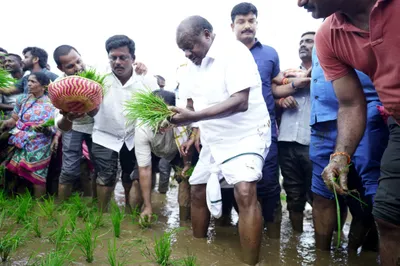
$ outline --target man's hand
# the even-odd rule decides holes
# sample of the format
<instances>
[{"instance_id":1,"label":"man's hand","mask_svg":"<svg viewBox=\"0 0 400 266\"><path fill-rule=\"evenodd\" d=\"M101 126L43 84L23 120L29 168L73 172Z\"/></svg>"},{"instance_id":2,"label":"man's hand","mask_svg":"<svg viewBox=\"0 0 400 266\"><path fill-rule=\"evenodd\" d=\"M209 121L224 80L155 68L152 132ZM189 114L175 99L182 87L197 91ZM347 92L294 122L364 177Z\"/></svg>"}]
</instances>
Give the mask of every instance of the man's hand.
<instances>
[{"instance_id":1,"label":"man's hand","mask_svg":"<svg viewBox=\"0 0 400 266\"><path fill-rule=\"evenodd\" d=\"M83 117L85 115L84 113L80 113L70 112L60 111L60 115L61 113L67 120L71 122L76 119L79 118Z\"/></svg>"},{"instance_id":2,"label":"man's hand","mask_svg":"<svg viewBox=\"0 0 400 266\"><path fill-rule=\"evenodd\" d=\"M347 156L341 155L337 155L332 158L322 173L322 177L326 186L327 186L329 190L333 191L334 188L339 195L347 194L348 189L347 184L347 176L349 171L348 160Z\"/></svg>"},{"instance_id":3,"label":"man's hand","mask_svg":"<svg viewBox=\"0 0 400 266\"><path fill-rule=\"evenodd\" d=\"M181 175L182 177L186 177L186 172L191 168L191 164L187 163L189 164L185 164L183 169L182 170Z\"/></svg>"},{"instance_id":4,"label":"man's hand","mask_svg":"<svg viewBox=\"0 0 400 266\"><path fill-rule=\"evenodd\" d=\"M139 222L141 224L145 226L151 223L152 215L153 217L152 208L150 207L144 207L144 208L140 215Z\"/></svg>"},{"instance_id":5,"label":"man's hand","mask_svg":"<svg viewBox=\"0 0 400 266\"><path fill-rule=\"evenodd\" d=\"M40 125L38 126L34 126L33 125L32 130L36 132L41 133L47 136L51 135L51 130L47 127L43 127Z\"/></svg>"},{"instance_id":6,"label":"man's hand","mask_svg":"<svg viewBox=\"0 0 400 266\"><path fill-rule=\"evenodd\" d=\"M185 125L189 124L193 122L197 122L196 120L196 116L194 111L191 111L187 109L176 107L169 107L169 109L175 113L171 118L170 120L172 124L179 125Z\"/></svg>"},{"instance_id":7,"label":"man's hand","mask_svg":"<svg viewBox=\"0 0 400 266\"><path fill-rule=\"evenodd\" d=\"M295 88L305 88L310 86L311 78L297 78L293 80L293 81Z\"/></svg>"},{"instance_id":8,"label":"man's hand","mask_svg":"<svg viewBox=\"0 0 400 266\"><path fill-rule=\"evenodd\" d=\"M285 109L293 109L298 107L298 103L297 102L293 96L289 96L287 97L283 100L282 101L280 104L281 107Z\"/></svg>"},{"instance_id":9,"label":"man's hand","mask_svg":"<svg viewBox=\"0 0 400 266\"><path fill-rule=\"evenodd\" d=\"M136 62L132 65L136 68L135 69L136 74L141 75L146 75L147 73L147 69L146 65L140 62Z\"/></svg>"},{"instance_id":10,"label":"man's hand","mask_svg":"<svg viewBox=\"0 0 400 266\"><path fill-rule=\"evenodd\" d=\"M52 143L51 144L51 148L50 146L51 151L53 154L57 154L57 152L59 144L59 139L56 135L53 139Z\"/></svg>"},{"instance_id":11,"label":"man's hand","mask_svg":"<svg viewBox=\"0 0 400 266\"><path fill-rule=\"evenodd\" d=\"M188 153L193 144L195 144L195 140L191 138L188 139L188 140L181 145L181 150L182 154L186 156L187 154L188 156Z\"/></svg>"}]
</instances>

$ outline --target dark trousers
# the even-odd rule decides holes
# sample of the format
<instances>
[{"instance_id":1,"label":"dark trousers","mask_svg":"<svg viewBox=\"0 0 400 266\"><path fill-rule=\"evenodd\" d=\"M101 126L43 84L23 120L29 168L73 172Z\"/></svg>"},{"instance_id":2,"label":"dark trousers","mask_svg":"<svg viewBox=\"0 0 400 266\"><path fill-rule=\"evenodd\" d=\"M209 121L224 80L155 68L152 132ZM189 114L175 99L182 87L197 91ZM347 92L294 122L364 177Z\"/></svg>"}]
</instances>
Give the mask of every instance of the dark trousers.
<instances>
[{"instance_id":1,"label":"dark trousers","mask_svg":"<svg viewBox=\"0 0 400 266\"><path fill-rule=\"evenodd\" d=\"M305 205L307 201L311 204L312 202L311 183L312 173L312 164L309 158L309 146L304 145L294 142L279 142L279 162L283 179L283 186L287 195L287 207L288 211L300 212L304 211Z\"/></svg>"}]
</instances>

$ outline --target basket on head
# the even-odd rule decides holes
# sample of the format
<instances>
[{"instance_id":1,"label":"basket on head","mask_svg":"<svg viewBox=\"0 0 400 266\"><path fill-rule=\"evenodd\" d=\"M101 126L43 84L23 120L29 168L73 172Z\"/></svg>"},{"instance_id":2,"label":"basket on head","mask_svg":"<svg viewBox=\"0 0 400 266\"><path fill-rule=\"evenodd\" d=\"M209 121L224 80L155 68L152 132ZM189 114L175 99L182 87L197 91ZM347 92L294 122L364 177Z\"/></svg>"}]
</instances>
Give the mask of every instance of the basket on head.
<instances>
[{"instance_id":1,"label":"basket on head","mask_svg":"<svg viewBox=\"0 0 400 266\"><path fill-rule=\"evenodd\" d=\"M103 89L100 84L92 80L85 78L77 76L68 76L50 84L48 87L48 94L50 99L55 107L63 111L68 112L85 113L89 112L93 110L101 104L103 95Z\"/></svg>"}]
</instances>

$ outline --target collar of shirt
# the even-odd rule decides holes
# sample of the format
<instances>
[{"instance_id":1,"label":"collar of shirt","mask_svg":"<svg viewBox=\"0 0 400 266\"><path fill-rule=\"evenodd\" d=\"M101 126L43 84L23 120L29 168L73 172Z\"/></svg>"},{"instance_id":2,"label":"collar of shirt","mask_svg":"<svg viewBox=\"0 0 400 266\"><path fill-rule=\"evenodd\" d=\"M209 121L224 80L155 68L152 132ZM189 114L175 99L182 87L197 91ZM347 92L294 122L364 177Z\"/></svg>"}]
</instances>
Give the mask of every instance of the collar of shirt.
<instances>
[{"instance_id":1,"label":"collar of shirt","mask_svg":"<svg viewBox=\"0 0 400 266\"><path fill-rule=\"evenodd\" d=\"M252 50L257 48L261 48L262 50L263 46L262 44L256 37L254 45L249 49Z\"/></svg>"}]
</instances>

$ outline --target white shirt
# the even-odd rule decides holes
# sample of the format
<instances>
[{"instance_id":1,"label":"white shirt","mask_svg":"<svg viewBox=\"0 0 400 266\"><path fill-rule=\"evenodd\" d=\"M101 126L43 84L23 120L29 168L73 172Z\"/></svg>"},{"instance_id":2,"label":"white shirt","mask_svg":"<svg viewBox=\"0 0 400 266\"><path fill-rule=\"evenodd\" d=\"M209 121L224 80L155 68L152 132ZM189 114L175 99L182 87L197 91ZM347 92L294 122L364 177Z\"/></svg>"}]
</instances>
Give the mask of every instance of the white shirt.
<instances>
[{"instance_id":1,"label":"white shirt","mask_svg":"<svg viewBox=\"0 0 400 266\"><path fill-rule=\"evenodd\" d=\"M164 133L160 133L154 134L153 130L146 126L141 126L135 128L135 153L136 157L139 167L145 167L151 165L151 153L153 153L158 157L166 159L168 161L172 161L175 157L178 152L178 148L175 141L174 133L172 129Z\"/></svg>"},{"instance_id":2,"label":"white shirt","mask_svg":"<svg viewBox=\"0 0 400 266\"><path fill-rule=\"evenodd\" d=\"M92 136L93 142L112 150L119 152L125 142L128 150L132 150L134 147L135 121L129 123L125 117L126 112L124 106L127 101L131 99L133 92L148 88L154 91L154 88L158 88L156 78L148 74L145 76L139 76L134 71L132 76L123 86L119 79L112 73L108 74L105 80L108 88L100 107L99 111L94 118L94 126Z\"/></svg>"},{"instance_id":3,"label":"white shirt","mask_svg":"<svg viewBox=\"0 0 400 266\"><path fill-rule=\"evenodd\" d=\"M221 163L226 160L242 153L255 153L265 156L265 151L269 147L271 139L271 125L268 111L262 95L262 85L257 66L251 53L245 45L236 40L223 40L216 37L201 65L196 67L191 61L188 65L187 74L180 85L181 95L187 99L193 99L195 111L199 111L225 101L232 95L245 89L250 88L247 111L234 114L227 117L197 122L200 129L201 142L210 146L211 153L216 163Z\"/></svg>"}]
</instances>

